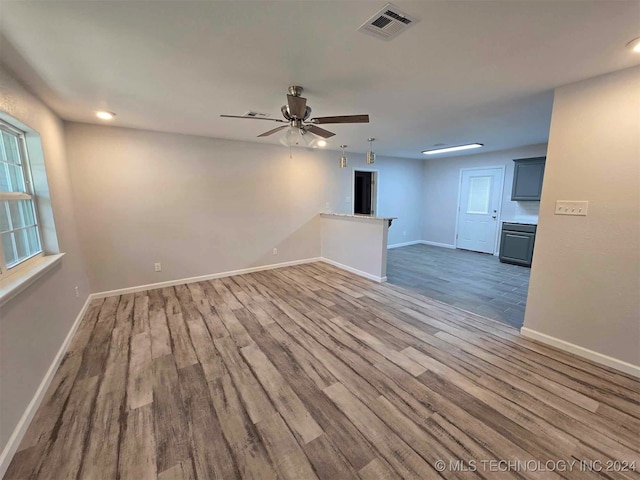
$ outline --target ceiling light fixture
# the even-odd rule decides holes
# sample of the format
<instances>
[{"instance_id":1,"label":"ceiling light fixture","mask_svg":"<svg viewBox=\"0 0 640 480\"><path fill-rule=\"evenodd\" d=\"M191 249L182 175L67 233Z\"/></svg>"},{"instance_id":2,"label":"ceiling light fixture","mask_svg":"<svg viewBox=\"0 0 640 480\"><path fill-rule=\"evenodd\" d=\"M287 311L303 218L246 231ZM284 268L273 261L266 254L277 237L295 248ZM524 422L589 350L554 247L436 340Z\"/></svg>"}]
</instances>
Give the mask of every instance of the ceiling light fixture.
<instances>
[{"instance_id":1,"label":"ceiling light fixture","mask_svg":"<svg viewBox=\"0 0 640 480\"><path fill-rule=\"evenodd\" d=\"M347 158L345 154L345 148L347 148L347 145L343 145L345 144L339 146L342 150L342 155L340 158L340 168L347 168Z\"/></svg>"},{"instance_id":2,"label":"ceiling light fixture","mask_svg":"<svg viewBox=\"0 0 640 480\"><path fill-rule=\"evenodd\" d=\"M372 142L375 141L375 138L368 138L368 140L370 144L370 148L366 155L366 163L369 164L374 164L376 155L375 154L372 150Z\"/></svg>"},{"instance_id":3,"label":"ceiling light fixture","mask_svg":"<svg viewBox=\"0 0 640 480\"><path fill-rule=\"evenodd\" d=\"M312 135L307 134L305 130L296 126L290 126L280 140L280 143L286 146L290 147L295 146L310 147L314 145L315 141Z\"/></svg>"},{"instance_id":4,"label":"ceiling light fixture","mask_svg":"<svg viewBox=\"0 0 640 480\"><path fill-rule=\"evenodd\" d=\"M637 37L626 44L627 48L631 49L633 52L640 53L640 37Z\"/></svg>"},{"instance_id":5,"label":"ceiling light fixture","mask_svg":"<svg viewBox=\"0 0 640 480\"><path fill-rule=\"evenodd\" d=\"M290 153L290 158L292 158L292 153L291 148L295 146L314 148L317 144L317 140L314 135L310 134L303 128L301 126L292 124L291 126L287 128L284 135L279 140L282 145L289 147Z\"/></svg>"},{"instance_id":6,"label":"ceiling light fixture","mask_svg":"<svg viewBox=\"0 0 640 480\"><path fill-rule=\"evenodd\" d=\"M116 115L115 113L106 111L97 111L96 114L97 117L103 120L112 120Z\"/></svg>"},{"instance_id":7,"label":"ceiling light fixture","mask_svg":"<svg viewBox=\"0 0 640 480\"><path fill-rule=\"evenodd\" d=\"M473 144L468 144L456 146L439 148L434 149L422 151L422 153L428 155L445 153L464 150L473 149L483 147L483 144L477 143L471 143Z\"/></svg>"},{"instance_id":8,"label":"ceiling light fixture","mask_svg":"<svg viewBox=\"0 0 640 480\"><path fill-rule=\"evenodd\" d=\"M317 146L320 147L325 147L327 144L328 143L324 140L320 140L317 142Z\"/></svg>"}]
</instances>

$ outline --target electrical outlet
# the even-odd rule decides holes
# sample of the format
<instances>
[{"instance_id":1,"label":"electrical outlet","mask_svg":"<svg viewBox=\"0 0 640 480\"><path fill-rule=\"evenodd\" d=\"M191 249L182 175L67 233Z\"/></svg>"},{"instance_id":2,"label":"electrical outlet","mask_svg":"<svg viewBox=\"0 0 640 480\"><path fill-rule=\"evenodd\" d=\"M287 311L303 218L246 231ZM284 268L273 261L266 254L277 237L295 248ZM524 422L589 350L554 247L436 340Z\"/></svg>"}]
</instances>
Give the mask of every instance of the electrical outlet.
<instances>
[{"instance_id":1,"label":"electrical outlet","mask_svg":"<svg viewBox=\"0 0 640 480\"><path fill-rule=\"evenodd\" d=\"M553 212L557 215L565 215L582 216L586 216L588 209L588 201L563 201L559 200L556 201L555 212Z\"/></svg>"},{"instance_id":2,"label":"electrical outlet","mask_svg":"<svg viewBox=\"0 0 640 480\"><path fill-rule=\"evenodd\" d=\"M403 232L403 236L405 236L405 238L407 234L406 230L404 231Z\"/></svg>"},{"instance_id":3,"label":"electrical outlet","mask_svg":"<svg viewBox=\"0 0 640 480\"><path fill-rule=\"evenodd\" d=\"M273 248L273 255L278 255L278 250L277 248Z\"/></svg>"},{"instance_id":4,"label":"electrical outlet","mask_svg":"<svg viewBox=\"0 0 640 480\"><path fill-rule=\"evenodd\" d=\"M159 262L154 264L154 268L155 272L161 272L162 270L161 262L160 264Z\"/></svg>"},{"instance_id":5,"label":"electrical outlet","mask_svg":"<svg viewBox=\"0 0 640 480\"><path fill-rule=\"evenodd\" d=\"M79 287L77 286L75 286L75 294L76 298L79 298L80 296L79 291Z\"/></svg>"}]
</instances>

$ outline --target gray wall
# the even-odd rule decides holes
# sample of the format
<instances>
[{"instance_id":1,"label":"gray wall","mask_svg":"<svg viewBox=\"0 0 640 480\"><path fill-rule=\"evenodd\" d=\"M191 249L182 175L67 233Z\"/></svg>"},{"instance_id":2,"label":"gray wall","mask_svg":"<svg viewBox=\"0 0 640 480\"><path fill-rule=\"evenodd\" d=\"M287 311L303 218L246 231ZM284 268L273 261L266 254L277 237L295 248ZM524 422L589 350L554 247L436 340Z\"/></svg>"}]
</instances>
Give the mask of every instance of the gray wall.
<instances>
[{"instance_id":1,"label":"gray wall","mask_svg":"<svg viewBox=\"0 0 640 480\"><path fill-rule=\"evenodd\" d=\"M57 242L50 237L44 241L48 248L57 248L66 253L60 265L48 273L0 308L0 450L3 449L54 358L89 293L89 287L76 230L68 167L65 156L65 149L62 123L52 112L26 90L11 76L0 67L0 109L39 133L43 147L45 167L48 178L50 203L43 213L49 218L52 211L57 231ZM74 287L79 286L80 298L76 298Z\"/></svg>"},{"instance_id":2,"label":"gray wall","mask_svg":"<svg viewBox=\"0 0 640 480\"><path fill-rule=\"evenodd\" d=\"M539 222L524 327L636 365L640 365L640 82L640 66L556 89ZM553 213L556 200L589 200L588 217L557 216Z\"/></svg>"},{"instance_id":3,"label":"gray wall","mask_svg":"<svg viewBox=\"0 0 640 480\"><path fill-rule=\"evenodd\" d=\"M335 262L340 266L379 282L386 280L388 220L348 216L327 215L321 215L321 254L324 259Z\"/></svg>"},{"instance_id":4,"label":"gray wall","mask_svg":"<svg viewBox=\"0 0 640 480\"><path fill-rule=\"evenodd\" d=\"M350 213L352 168L365 165L363 155L349 154L349 169L339 169L337 152L294 148L290 159L289 149L277 146L139 130L68 123L65 129L81 238L88 264L92 290L96 292L320 256L319 212L329 210L339 213ZM421 161L379 157L373 167L379 170L379 215L400 217L390 229L389 244L419 240L421 220L418 210L421 194ZM162 262L163 272L153 272L153 262ZM278 248L278 256L272 254L272 248Z\"/></svg>"},{"instance_id":5,"label":"gray wall","mask_svg":"<svg viewBox=\"0 0 640 480\"><path fill-rule=\"evenodd\" d=\"M455 240L456 216L461 168L472 168L490 166L506 166L506 171L502 204L501 221L521 221L533 223L537 223L539 206L539 202L515 202L510 200L512 187L514 164L512 159L542 156L546 154L547 144L538 144L510 150L480 154L427 159L424 163L423 181L423 195L421 209L423 219L422 240L448 245L454 245Z\"/></svg>"}]
</instances>

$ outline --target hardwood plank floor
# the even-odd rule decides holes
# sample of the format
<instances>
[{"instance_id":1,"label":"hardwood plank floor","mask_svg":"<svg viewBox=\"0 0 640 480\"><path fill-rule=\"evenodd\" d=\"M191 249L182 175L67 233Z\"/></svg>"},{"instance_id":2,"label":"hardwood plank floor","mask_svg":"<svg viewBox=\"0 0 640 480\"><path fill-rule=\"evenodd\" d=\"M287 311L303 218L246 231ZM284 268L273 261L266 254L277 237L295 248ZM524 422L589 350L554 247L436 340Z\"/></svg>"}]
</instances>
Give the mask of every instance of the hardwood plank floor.
<instances>
[{"instance_id":1,"label":"hardwood plank floor","mask_svg":"<svg viewBox=\"0 0 640 480\"><path fill-rule=\"evenodd\" d=\"M387 278L390 283L410 289L426 296L477 314L501 321L517 328L523 325L529 282L530 268L503 263L495 256L476 252L419 244L389 250L387 258Z\"/></svg>"},{"instance_id":2,"label":"hardwood plank floor","mask_svg":"<svg viewBox=\"0 0 640 480\"><path fill-rule=\"evenodd\" d=\"M521 337L514 328L389 284L377 284L320 262L93 301L4 478L8 479L266 479L301 480L475 478L640 478L640 383L637 379ZM448 467L439 472L439 459Z\"/></svg>"}]
</instances>

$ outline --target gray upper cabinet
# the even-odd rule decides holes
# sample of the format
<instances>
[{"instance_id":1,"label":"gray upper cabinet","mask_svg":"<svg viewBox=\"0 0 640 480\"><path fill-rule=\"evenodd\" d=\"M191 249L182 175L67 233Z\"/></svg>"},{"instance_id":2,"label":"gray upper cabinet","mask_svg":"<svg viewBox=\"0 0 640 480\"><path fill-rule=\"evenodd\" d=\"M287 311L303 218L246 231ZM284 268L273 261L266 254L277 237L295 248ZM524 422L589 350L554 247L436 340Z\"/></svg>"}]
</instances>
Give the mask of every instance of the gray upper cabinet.
<instances>
[{"instance_id":1,"label":"gray upper cabinet","mask_svg":"<svg viewBox=\"0 0 640 480\"><path fill-rule=\"evenodd\" d=\"M518 159L514 160L515 165L511 200L516 201L539 201L541 197L542 186L546 157L534 157L536 158Z\"/></svg>"}]
</instances>

